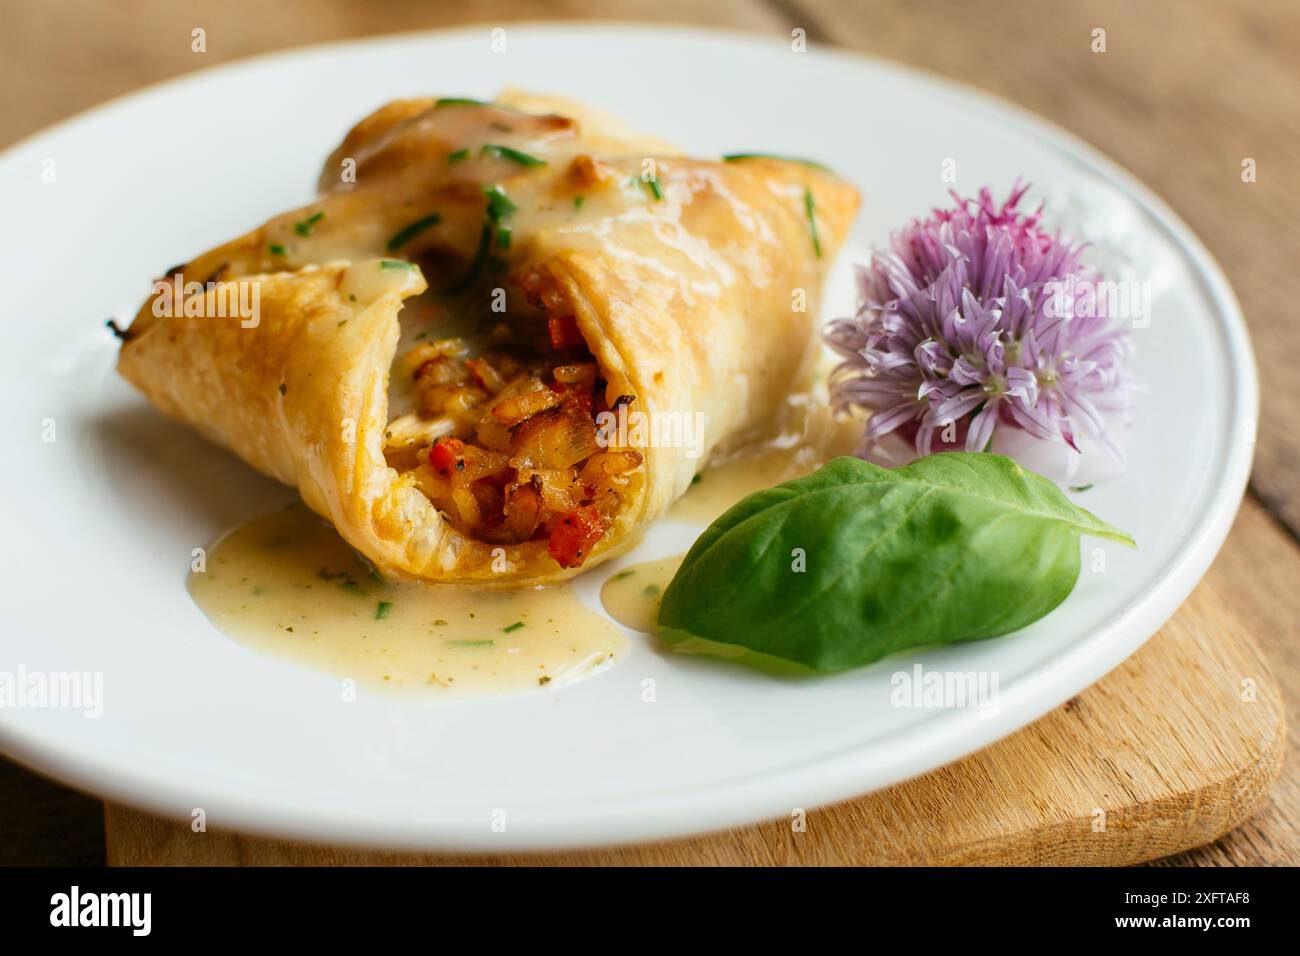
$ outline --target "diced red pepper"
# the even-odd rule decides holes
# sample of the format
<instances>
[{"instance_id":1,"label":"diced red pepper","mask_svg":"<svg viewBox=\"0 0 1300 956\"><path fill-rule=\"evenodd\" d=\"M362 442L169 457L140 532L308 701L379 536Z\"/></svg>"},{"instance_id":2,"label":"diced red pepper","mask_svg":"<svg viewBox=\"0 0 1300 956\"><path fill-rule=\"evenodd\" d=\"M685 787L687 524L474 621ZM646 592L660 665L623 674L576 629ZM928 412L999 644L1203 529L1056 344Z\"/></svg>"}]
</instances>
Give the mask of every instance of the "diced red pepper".
<instances>
[{"instance_id":1,"label":"diced red pepper","mask_svg":"<svg viewBox=\"0 0 1300 956\"><path fill-rule=\"evenodd\" d=\"M450 438L440 438L433 445L429 454L430 463L439 473L446 474L454 468L463 468L463 459L464 443L458 439Z\"/></svg>"},{"instance_id":2,"label":"diced red pepper","mask_svg":"<svg viewBox=\"0 0 1300 956\"><path fill-rule=\"evenodd\" d=\"M551 345L556 351L576 348L585 345L584 340L579 331L576 319L570 316L548 318L548 331Z\"/></svg>"},{"instance_id":3,"label":"diced red pepper","mask_svg":"<svg viewBox=\"0 0 1300 956\"><path fill-rule=\"evenodd\" d=\"M548 551L562 568L575 568L582 564L595 544L605 533L608 527L606 519L594 505L587 505L568 512L552 527L548 543Z\"/></svg>"}]
</instances>

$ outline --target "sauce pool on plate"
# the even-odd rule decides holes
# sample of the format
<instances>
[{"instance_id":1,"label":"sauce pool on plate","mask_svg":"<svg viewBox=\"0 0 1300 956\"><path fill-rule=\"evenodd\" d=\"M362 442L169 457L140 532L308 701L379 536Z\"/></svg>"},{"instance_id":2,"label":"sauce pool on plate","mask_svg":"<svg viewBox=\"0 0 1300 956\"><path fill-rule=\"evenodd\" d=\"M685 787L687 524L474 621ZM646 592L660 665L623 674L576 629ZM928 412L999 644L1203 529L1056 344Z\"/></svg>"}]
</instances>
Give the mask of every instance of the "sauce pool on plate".
<instances>
[{"instance_id":1,"label":"sauce pool on plate","mask_svg":"<svg viewBox=\"0 0 1300 956\"><path fill-rule=\"evenodd\" d=\"M569 582L543 587L497 590L385 580L376 575L325 520L297 504L246 523L223 537L208 551L205 570L191 573L188 586L193 599L220 630L251 648L379 690L481 696L519 693L569 684L599 673L625 655L630 644L620 624L636 632L655 633L661 597L683 559L684 554L599 572L605 578L600 597L606 616L584 606ZM667 520L705 526L748 494L807 473L848 448L848 429L832 420L824 404L791 401L793 428L780 439L708 468L668 513Z\"/></svg>"},{"instance_id":2,"label":"sauce pool on plate","mask_svg":"<svg viewBox=\"0 0 1300 956\"><path fill-rule=\"evenodd\" d=\"M601 602L606 612L619 623L633 630L651 633L656 632L659 607L663 593L683 560L684 553L667 558L631 565L609 576L601 588Z\"/></svg>"},{"instance_id":3,"label":"sauce pool on plate","mask_svg":"<svg viewBox=\"0 0 1300 956\"><path fill-rule=\"evenodd\" d=\"M205 571L191 573L188 586L193 599L221 631L255 649L357 682L360 687L398 691L436 691L476 696L522 692L571 683L593 675L623 656L629 644L623 632L611 621L585 607L567 585L499 591L387 581L376 576L329 524L299 503L247 523L223 537L208 552Z\"/></svg>"}]
</instances>

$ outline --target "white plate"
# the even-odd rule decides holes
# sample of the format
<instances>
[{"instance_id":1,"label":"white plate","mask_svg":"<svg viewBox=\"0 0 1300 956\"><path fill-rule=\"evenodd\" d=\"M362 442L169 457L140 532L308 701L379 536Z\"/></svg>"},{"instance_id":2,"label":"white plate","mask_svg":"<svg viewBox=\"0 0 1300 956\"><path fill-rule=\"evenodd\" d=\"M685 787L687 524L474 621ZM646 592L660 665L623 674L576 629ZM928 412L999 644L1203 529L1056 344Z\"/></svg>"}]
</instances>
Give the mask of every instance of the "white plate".
<instances>
[{"instance_id":1,"label":"white plate","mask_svg":"<svg viewBox=\"0 0 1300 956\"><path fill-rule=\"evenodd\" d=\"M19 760L77 786L178 818L205 809L208 824L303 838L404 847L508 850L631 842L732 826L848 798L938 767L1010 733L1077 693L1127 657L1170 616L1205 571L1229 528L1249 472L1259 394L1241 313L1221 272L1187 228L1145 188L1081 142L1002 102L890 64L832 52L793 53L786 42L683 30L600 26L510 27L504 53L493 53L488 27L342 44L276 55L201 73L109 104L17 146L0 159L4 332L0 400L10 423L0 478L8 534L0 671L103 671L105 708L100 720L59 709L0 709L0 746ZM962 192L990 182L1001 193L1022 173L1047 196L1072 198L1121 232L1155 291L1152 324L1135 333L1145 382L1127 478L1094 489L1081 502L1139 539L1137 552L1105 545L1106 573L1085 570L1073 595L1048 617L1015 636L903 656L860 671L807 682L782 681L716 663L658 653L639 637L628 659L599 678L548 693L490 701L412 702L370 695L344 706L335 679L254 654L216 632L183 588L192 547L292 496L186 431L166 422L111 371L117 349L102 322L131 314L159 270L309 198L319 163L354 121L387 99L426 94L489 96L510 83L591 100L699 155L759 150L822 158L861 187L867 204L848 249L857 258L904 219L944 200L943 161L954 159ZM1001 689L995 713L891 707L891 675L919 661L929 669L996 672ZM692 530L663 524L630 561L682 551ZM846 310L853 294L841 262L830 311ZM591 604L607 566L582 584ZM657 702L642 702L643 679L656 680Z\"/></svg>"}]
</instances>

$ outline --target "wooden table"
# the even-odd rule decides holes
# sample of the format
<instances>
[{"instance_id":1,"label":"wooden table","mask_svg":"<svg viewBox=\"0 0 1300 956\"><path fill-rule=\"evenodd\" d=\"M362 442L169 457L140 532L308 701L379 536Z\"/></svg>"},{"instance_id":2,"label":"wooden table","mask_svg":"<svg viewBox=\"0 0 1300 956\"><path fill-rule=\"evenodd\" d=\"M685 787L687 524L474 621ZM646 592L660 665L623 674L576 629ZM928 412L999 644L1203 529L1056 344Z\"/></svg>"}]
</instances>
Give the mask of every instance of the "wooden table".
<instances>
[{"instance_id":1,"label":"wooden table","mask_svg":"<svg viewBox=\"0 0 1300 956\"><path fill-rule=\"evenodd\" d=\"M1263 381L1263 405L1251 492L1207 584L1264 648L1283 688L1290 724L1287 763L1269 801L1251 821L1210 846L1162 861L1198 865L1300 863L1300 791L1296 777L1297 718L1300 713L1300 544L1300 371L1294 278L1300 203L1294 180L1300 169L1300 81L1300 6L1288 0L1254 0L1245 6L1211 0L857 0L720 0L707 4L682 0L462 0L452 5L403 0L378 5L357 0L240 0L184 5L155 0L0 0L0 147L116 95L186 72L265 51L349 37L477 23L580 17L686 22L787 36L802 27L811 47L833 44L909 63L1002 95L1048 117L1101 148L1149 184L1192 226L1223 265L1245 308ZM0 826L15 862L86 862L94 859L87 842L102 838L93 804L0 760ZM191 30L206 29L207 52L191 52ZM1106 53L1092 52L1092 30L1106 30ZM1256 160L1257 182L1242 182L1242 161ZM888 142L889 130L864 130L864 141Z\"/></svg>"}]
</instances>

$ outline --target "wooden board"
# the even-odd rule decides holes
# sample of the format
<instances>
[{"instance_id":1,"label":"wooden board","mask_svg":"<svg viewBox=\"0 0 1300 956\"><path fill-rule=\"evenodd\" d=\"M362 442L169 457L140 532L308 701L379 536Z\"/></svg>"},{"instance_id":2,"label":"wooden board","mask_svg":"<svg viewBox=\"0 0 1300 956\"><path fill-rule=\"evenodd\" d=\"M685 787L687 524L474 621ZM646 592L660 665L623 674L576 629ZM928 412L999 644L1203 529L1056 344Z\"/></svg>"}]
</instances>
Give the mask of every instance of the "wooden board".
<instances>
[{"instance_id":1,"label":"wooden board","mask_svg":"<svg viewBox=\"0 0 1300 956\"><path fill-rule=\"evenodd\" d=\"M671 843L585 852L510 856L410 855L301 845L236 835L216 828L193 834L188 822L175 823L115 805L105 808L109 863L115 865L607 864L997 864L1122 865L1154 859L1212 841L1249 817L1279 773L1286 740L1281 694L1254 641L1206 581L1165 628L1125 664L1067 704L1017 734L955 764L889 790L808 814L802 832L792 819Z\"/></svg>"}]
</instances>

